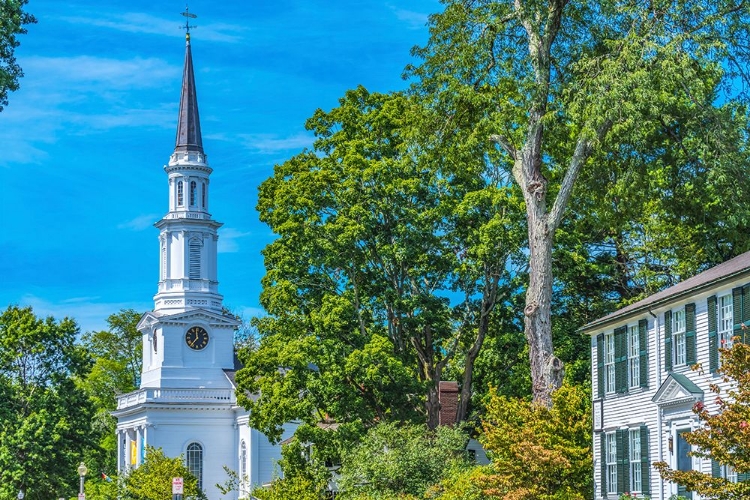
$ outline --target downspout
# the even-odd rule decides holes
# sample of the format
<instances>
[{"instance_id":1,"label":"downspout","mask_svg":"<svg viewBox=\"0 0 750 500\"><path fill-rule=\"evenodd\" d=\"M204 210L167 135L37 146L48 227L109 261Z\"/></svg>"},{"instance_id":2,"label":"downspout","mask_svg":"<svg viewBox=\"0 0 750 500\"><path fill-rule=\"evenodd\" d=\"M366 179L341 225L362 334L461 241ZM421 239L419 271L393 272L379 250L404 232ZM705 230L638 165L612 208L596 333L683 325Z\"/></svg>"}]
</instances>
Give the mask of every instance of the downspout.
<instances>
[{"instance_id":1,"label":"downspout","mask_svg":"<svg viewBox=\"0 0 750 500\"><path fill-rule=\"evenodd\" d=\"M654 324L656 347L656 387L658 388L661 384L661 366L660 362L662 358L660 335L660 328L659 317L655 315L649 308L648 312L654 319ZM662 410L657 404L656 408L657 414L657 432L655 433L657 438L657 450L659 461L664 461L663 452L662 425ZM659 487L658 500L664 500L664 481L659 478ZM653 474L649 474L650 479Z\"/></svg>"}]
</instances>

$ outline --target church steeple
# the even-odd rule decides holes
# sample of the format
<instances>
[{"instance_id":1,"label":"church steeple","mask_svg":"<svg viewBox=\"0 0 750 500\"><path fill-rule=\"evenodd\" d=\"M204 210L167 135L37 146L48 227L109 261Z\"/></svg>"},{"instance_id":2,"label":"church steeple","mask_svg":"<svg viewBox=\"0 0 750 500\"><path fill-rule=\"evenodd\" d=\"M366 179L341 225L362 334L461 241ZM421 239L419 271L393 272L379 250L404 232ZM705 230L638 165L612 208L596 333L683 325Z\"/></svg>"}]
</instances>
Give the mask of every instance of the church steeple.
<instances>
[{"instance_id":1,"label":"church steeple","mask_svg":"<svg viewBox=\"0 0 750 500\"><path fill-rule=\"evenodd\" d=\"M181 96L176 139L175 152L196 152L203 153L201 132L196 89L192 59L190 40L190 33L186 33L186 49L183 73Z\"/></svg>"},{"instance_id":2,"label":"church steeple","mask_svg":"<svg viewBox=\"0 0 750 500\"><path fill-rule=\"evenodd\" d=\"M218 291L217 266L217 230L223 224L213 220L209 211L209 193L211 169L203 149L189 33L188 32L175 149L164 169L168 176L169 210L162 219L155 224L160 230L160 277L155 302L155 312L171 314L198 308L218 312L222 311L222 297ZM196 15L185 12L185 17L192 18ZM192 28L186 22L186 29Z\"/></svg>"}]
</instances>

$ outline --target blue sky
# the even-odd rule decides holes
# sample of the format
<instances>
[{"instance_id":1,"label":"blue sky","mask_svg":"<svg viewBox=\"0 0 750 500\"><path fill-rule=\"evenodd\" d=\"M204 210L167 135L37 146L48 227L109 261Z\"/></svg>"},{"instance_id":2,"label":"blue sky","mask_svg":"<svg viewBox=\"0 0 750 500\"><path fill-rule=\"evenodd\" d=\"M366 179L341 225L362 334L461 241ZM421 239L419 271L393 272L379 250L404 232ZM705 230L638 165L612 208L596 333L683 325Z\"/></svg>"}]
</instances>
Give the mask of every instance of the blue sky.
<instances>
[{"instance_id":1,"label":"blue sky","mask_svg":"<svg viewBox=\"0 0 750 500\"><path fill-rule=\"evenodd\" d=\"M32 0L27 9L39 19L20 40L16 56L25 73L20 90L10 94L10 102L0 115L0 305L33 305L36 314L74 317L84 331L104 328L106 317L122 308L150 311L158 277L158 230L152 226L167 211L167 178L162 168L173 150L184 52L182 2L127 0L82 1ZM191 0L189 9L200 17L193 21L192 44L204 145L212 169L212 216L225 224L219 235L219 287L227 306L247 317L261 313L258 298L264 269L260 251L274 237L256 214L257 186L271 174L274 167L313 142L303 123L318 108L331 109L346 90L361 84L376 92L405 88L400 73L412 59L408 49L427 40L427 15L440 9L439 0L414 0L398 2L319 0L225 1Z\"/></svg>"}]
</instances>

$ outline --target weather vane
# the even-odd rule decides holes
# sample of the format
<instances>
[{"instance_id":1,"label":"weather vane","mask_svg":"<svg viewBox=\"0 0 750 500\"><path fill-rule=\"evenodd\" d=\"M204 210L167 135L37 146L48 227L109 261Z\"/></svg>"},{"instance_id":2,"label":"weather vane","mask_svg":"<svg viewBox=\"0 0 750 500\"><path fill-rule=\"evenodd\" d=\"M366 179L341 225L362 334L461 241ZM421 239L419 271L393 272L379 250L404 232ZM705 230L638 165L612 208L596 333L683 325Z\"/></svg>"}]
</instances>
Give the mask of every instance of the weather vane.
<instances>
[{"instance_id":1,"label":"weather vane","mask_svg":"<svg viewBox=\"0 0 750 500\"><path fill-rule=\"evenodd\" d=\"M181 12L181 15L185 17L185 25L180 28L186 30L186 38L189 39L190 37L189 33L191 28L197 28L197 26L191 25L189 23L191 19L197 18L197 15L189 12L188 6L186 3L186 8L184 12Z\"/></svg>"}]
</instances>

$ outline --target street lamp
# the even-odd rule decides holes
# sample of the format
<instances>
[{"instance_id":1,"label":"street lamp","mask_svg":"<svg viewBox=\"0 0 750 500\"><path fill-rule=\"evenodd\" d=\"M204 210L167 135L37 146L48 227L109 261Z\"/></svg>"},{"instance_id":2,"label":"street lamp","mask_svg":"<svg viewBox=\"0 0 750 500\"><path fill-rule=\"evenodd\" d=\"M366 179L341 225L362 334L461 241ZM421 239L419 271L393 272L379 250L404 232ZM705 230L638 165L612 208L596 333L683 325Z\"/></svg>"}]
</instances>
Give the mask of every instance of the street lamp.
<instances>
[{"instance_id":1,"label":"street lamp","mask_svg":"<svg viewBox=\"0 0 750 500\"><path fill-rule=\"evenodd\" d=\"M23 499L25 495L22 489L20 489L17 495L17 499L19 500L23 500Z\"/></svg>"},{"instance_id":2,"label":"street lamp","mask_svg":"<svg viewBox=\"0 0 750 500\"><path fill-rule=\"evenodd\" d=\"M79 498L84 498L84 479L88 471L88 470L84 462L81 462L77 469L80 479Z\"/></svg>"}]
</instances>

